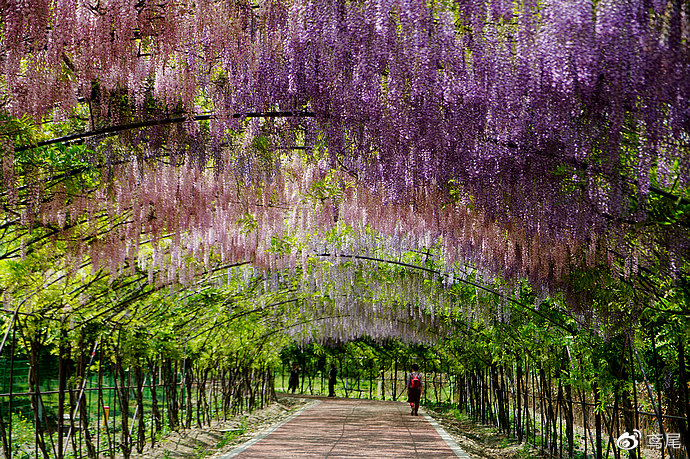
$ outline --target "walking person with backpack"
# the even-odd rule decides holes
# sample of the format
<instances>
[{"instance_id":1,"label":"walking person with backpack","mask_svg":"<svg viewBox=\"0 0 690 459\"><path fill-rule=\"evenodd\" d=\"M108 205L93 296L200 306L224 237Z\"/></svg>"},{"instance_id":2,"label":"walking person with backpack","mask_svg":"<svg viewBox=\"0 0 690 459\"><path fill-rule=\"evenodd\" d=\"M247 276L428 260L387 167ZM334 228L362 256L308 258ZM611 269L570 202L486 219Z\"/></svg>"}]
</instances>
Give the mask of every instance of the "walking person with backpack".
<instances>
[{"instance_id":1,"label":"walking person with backpack","mask_svg":"<svg viewBox=\"0 0 690 459\"><path fill-rule=\"evenodd\" d=\"M411 415L416 416L418 415L418 411L423 385L423 380L422 376L419 372L419 368L417 364L411 364L411 371L408 376L407 380L408 402L410 403L411 411Z\"/></svg>"}]
</instances>

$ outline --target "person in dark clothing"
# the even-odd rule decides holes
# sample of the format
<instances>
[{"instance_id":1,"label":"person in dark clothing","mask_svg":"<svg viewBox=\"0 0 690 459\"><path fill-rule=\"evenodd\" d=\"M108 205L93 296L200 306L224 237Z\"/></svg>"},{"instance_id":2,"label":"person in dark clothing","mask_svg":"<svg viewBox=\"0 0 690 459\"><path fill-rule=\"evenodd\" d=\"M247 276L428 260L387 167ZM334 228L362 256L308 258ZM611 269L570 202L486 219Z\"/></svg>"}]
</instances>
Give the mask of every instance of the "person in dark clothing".
<instances>
[{"instance_id":1,"label":"person in dark clothing","mask_svg":"<svg viewBox=\"0 0 690 459\"><path fill-rule=\"evenodd\" d=\"M299 378L300 368L297 363L294 363L292 368L290 372L288 392L292 392L294 394L299 385Z\"/></svg>"},{"instance_id":2,"label":"person in dark clothing","mask_svg":"<svg viewBox=\"0 0 690 459\"><path fill-rule=\"evenodd\" d=\"M380 399L385 400L385 368L382 366L379 371L379 378L378 383L377 394L382 398Z\"/></svg>"},{"instance_id":3,"label":"person in dark clothing","mask_svg":"<svg viewBox=\"0 0 690 459\"><path fill-rule=\"evenodd\" d=\"M411 415L416 416L418 415L418 411L423 385L423 379L421 373L420 375L418 365L415 364L411 365L411 371L408 375L407 381L408 403L410 403L411 411Z\"/></svg>"},{"instance_id":4,"label":"person in dark clothing","mask_svg":"<svg viewBox=\"0 0 690 459\"><path fill-rule=\"evenodd\" d=\"M334 364L331 364L328 376L329 397L335 397L335 389L337 373L336 368Z\"/></svg>"}]
</instances>

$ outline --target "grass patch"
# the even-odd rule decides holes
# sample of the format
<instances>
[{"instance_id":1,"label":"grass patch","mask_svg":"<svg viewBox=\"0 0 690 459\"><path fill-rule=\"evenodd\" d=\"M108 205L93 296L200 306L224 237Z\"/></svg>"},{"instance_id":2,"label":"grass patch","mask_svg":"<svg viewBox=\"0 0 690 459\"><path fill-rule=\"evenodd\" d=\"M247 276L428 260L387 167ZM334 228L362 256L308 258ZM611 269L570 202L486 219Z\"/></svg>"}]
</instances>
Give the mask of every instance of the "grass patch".
<instances>
[{"instance_id":1,"label":"grass patch","mask_svg":"<svg viewBox=\"0 0 690 459\"><path fill-rule=\"evenodd\" d=\"M242 435L246 432L247 428L246 422L243 421L238 428L225 432L221 439L217 444L217 448L222 448L230 444L238 437Z\"/></svg>"},{"instance_id":2,"label":"grass patch","mask_svg":"<svg viewBox=\"0 0 690 459\"><path fill-rule=\"evenodd\" d=\"M508 459L531 459L541 457L532 445L525 443L519 443L516 438L509 436L502 432L495 425L486 425L479 423L466 413L457 408L456 404L445 402L435 403L430 401L424 405L438 415L440 420L442 420L458 429L459 437L458 442L460 446L471 454L480 453L488 457L498 457Z\"/></svg>"},{"instance_id":3,"label":"grass patch","mask_svg":"<svg viewBox=\"0 0 690 459\"><path fill-rule=\"evenodd\" d=\"M459 421L464 421L469 420L468 416L458 408L455 404L447 402L429 402L424 405L439 413L451 416Z\"/></svg>"}]
</instances>

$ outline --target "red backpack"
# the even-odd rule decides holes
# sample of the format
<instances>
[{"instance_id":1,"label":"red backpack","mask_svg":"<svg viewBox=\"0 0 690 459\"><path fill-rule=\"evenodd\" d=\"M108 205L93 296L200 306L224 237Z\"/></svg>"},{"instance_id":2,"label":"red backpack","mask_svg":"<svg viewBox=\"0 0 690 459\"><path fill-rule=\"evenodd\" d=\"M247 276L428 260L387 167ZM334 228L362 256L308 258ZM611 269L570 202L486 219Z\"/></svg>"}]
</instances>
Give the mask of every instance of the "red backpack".
<instances>
[{"instance_id":1,"label":"red backpack","mask_svg":"<svg viewBox=\"0 0 690 459\"><path fill-rule=\"evenodd\" d=\"M421 382L420 377L418 373L413 373L412 376L410 383L410 388L415 389L419 389L421 386Z\"/></svg>"}]
</instances>

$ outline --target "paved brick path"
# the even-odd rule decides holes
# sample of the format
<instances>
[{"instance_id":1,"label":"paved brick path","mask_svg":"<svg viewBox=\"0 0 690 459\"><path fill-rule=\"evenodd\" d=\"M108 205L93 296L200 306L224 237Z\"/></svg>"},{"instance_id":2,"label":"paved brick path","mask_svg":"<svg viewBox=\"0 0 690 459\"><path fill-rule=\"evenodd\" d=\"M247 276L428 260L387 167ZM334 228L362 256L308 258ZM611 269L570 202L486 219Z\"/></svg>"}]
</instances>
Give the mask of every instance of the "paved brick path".
<instances>
[{"instance_id":1,"label":"paved brick path","mask_svg":"<svg viewBox=\"0 0 690 459\"><path fill-rule=\"evenodd\" d=\"M421 412L417 417L411 416L408 404L399 402L339 399L319 399L278 426L239 447L221 458L277 458L316 457L343 458L348 457L387 458L404 457L435 458L468 457L432 419Z\"/></svg>"}]
</instances>

